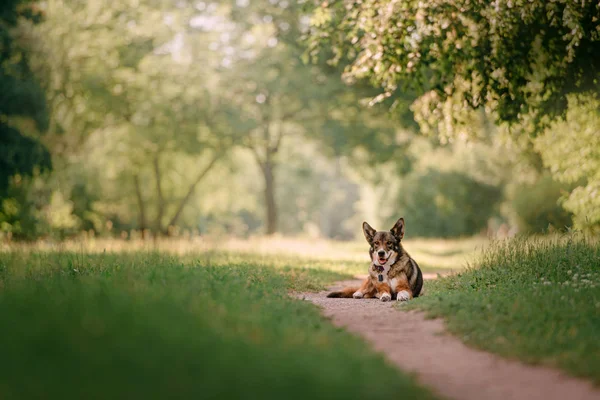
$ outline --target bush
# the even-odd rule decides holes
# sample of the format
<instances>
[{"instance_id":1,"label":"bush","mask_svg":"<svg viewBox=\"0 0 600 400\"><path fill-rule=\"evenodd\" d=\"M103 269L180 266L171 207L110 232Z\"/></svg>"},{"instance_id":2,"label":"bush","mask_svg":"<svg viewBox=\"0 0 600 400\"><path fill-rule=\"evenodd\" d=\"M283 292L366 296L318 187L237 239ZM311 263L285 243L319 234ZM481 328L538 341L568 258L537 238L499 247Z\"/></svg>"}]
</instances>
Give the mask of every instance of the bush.
<instances>
[{"instance_id":1,"label":"bush","mask_svg":"<svg viewBox=\"0 0 600 400\"><path fill-rule=\"evenodd\" d=\"M411 235L430 237L446 237L470 235L476 234L487 227L487 221L495 214L502 195L501 188L482 183L464 174L457 172L445 172L429 169L423 172L416 171L408 175L402 183L398 198L403 215L409 220Z\"/></svg>"},{"instance_id":2,"label":"bush","mask_svg":"<svg viewBox=\"0 0 600 400\"><path fill-rule=\"evenodd\" d=\"M73 202L62 194L59 190L52 189L50 184L44 181L43 177L38 175L27 179L16 174L8 188L6 197L0 198L0 232L14 239L31 241L44 237L51 237L57 239L63 239L69 236L76 235L80 228L80 219L73 213L74 209Z\"/></svg>"},{"instance_id":3,"label":"bush","mask_svg":"<svg viewBox=\"0 0 600 400\"><path fill-rule=\"evenodd\" d=\"M561 230L572 225L571 214L560 206L560 199L568 189L565 185L557 182L549 175L545 174L534 183L517 185L514 189L514 194L510 203L514 221L520 231L530 233L539 233L547 231L550 226Z\"/></svg>"},{"instance_id":4,"label":"bush","mask_svg":"<svg viewBox=\"0 0 600 400\"><path fill-rule=\"evenodd\" d=\"M598 111L600 104L600 99L596 96L582 96L569 96L569 108L565 119L557 121L542 135L535 140L536 150L540 152L544 163L550 170L555 179L571 186L571 191L565 197L563 204L564 208L573 213L573 221L576 228L592 231L600 231L600 197L598 193L600 189L600 137L598 133L600 129L600 115Z\"/></svg>"}]
</instances>

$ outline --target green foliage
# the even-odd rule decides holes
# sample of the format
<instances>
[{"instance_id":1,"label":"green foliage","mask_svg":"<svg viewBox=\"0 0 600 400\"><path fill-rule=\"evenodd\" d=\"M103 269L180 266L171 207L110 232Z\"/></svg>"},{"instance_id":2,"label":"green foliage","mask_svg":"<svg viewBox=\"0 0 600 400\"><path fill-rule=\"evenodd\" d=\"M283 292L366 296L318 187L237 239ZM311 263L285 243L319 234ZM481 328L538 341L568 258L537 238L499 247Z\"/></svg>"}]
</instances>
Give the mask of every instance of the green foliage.
<instances>
[{"instance_id":1,"label":"green foliage","mask_svg":"<svg viewBox=\"0 0 600 400\"><path fill-rule=\"evenodd\" d=\"M487 17L475 21L478 10L511 17L497 28L510 38L516 10L539 13L538 4L495 9L454 0L424 3L369 0L344 9L350 2L228 1L205 3L143 0L119 2L107 1L50 0L38 3L45 20L35 24L36 7L21 7L19 12L33 17L9 26L17 56L6 60L11 79L1 79L0 106L11 125L0 137L0 180L34 173L36 163L48 166L51 154L54 170L42 188L14 190L3 211L4 231L23 238L71 236L78 228L102 235L126 235L122 232L134 230L164 235L190 230L248 236L259 233L307 234L350 239L361 219L374 214L381 221L395 219L404 209L423 236L477 234L496 213L497 189L521 178L514 164L516 149L502 146L491 116L498 102L500 108L519 104L519 80L513 71L498 69L493 77L479 83L478 45L492 41L493 31L474 31ZM333 50L309 51L317 63L307 64L301 35L334 43ZM595 186L563 204L579 216L592 211L595 199L581 211L574 211ZM415 135L416 124L435 133L425 151ZM488 63L500 63L500 51L527 51L499 41ZM574 53L574 64L588 44L587 27ZM379 102L395 107L394 117L382 109L365 106ZM581 6L547 5L563 15ZM385 69L399 62L413 62L412 69ZM446 18L458 6L466 7L461 18ZM371 76L383 94L360 79ZM465 96L472 106L486 105L465 113ZM347 42L349 31L356 29L356 42ZM331 56L340 62L336 67L324 61ZM534 84L529 101L541 93ZM448 70L457 81L443 81ZM340 80L342 64L351 66ZM387 27L391 21L402 22L401 26ZM38 200L24 200L42 192ZM49 126L43 136L35 132ZM456 187L443 184L447 177ZM446 38L436 37L438 27ZM401 87L405 77L412 85ZM512 95L515 102L501 103ZM512 208L503 215L515 216ZM491 89L496 79L502 85ZM42 109L44 96L49 108Z\"/></svg>"},{"instance_id":2,"label":"green foliage","mask_svg":"<svg viewBox=\"0 0 600 400\"><path fill-rule=\"evenodd\" d=\"M323 2L313 15L310 35L311 53L318 52L320 48L332 49L334 62L350 63L345 72L354 79L367 79L387 95L409 89L416 91L422 100L417 113L430 113L459 122L463 115L462 110L490 107L499 122L522 123L529 129L541 128L551 118L562 114L566 109L565 93L598 91L600 83L598 78L600 42L600 5L594 1L572 2L557 1L491 2L464 0L404 1L366 0L361 2L343 1Z\"/></svg>"},{"instance_id":3,"label":"green foliage","mask_svg":"<svg viewBox=\"0 0 600 400\"><path fill-rule=\"evenodd\" d=\"M500 204L504 199L504 190L506 183L514 180L514 169L510 159L496 137L476 141L460 140L441 146L432 138L428 139L420 137L411 141L408 156L413 159L411 172L401 177L395 176L393 169L381 169L367 179L378 182L376 190L378 197L372 200L379 213L376 217L387 225L395 223L399 215L403 215L410 226L410 235L421 236L461 236L483 233L488 227L493 228L489 222L500 217Z\"/></svg>"},{"instance_id":4,"label":"green foliage","mask_svg":"<svg viewBox=\"0 0 600 400\"><path fill-rule=\"evenodd\" d=\"M597 242L585 240L572 235L562 238L534 240L521 238L497 244L484 252L475 267L463 273L429 282L426 288L428 295L414 301L410 306L427 310L431 317L444 317L450 330L469 344L509 357L516 357L528 362L557 366L574 375L587 377L600 384L600 344L597 339L600 334L600 247Z\"/></svg>"},{"instance_id":5,"label":"green foliage","mask_svg":"<svg viewBox=\"0 0 600 400\"><path fill-rule=\"evenodd\" d=\"M339 239L352 239L359 233L361 221L357 219L354 205L359 199L359 185L342 172L347 165L347 159L340 157L333 162L321 153L318 144L313 143L309 146L302 146L301 138L294 140L290 138L291 146L283 149L282 157L287 161L280 166L280 174L286 178L280 182L279 205L281 212L281 218L280 227L283 234L292 235L301 230L310 234L320 234L325 237ZM298 188L312 188L317 186L319 190L298 190Z\"/></svg>"},{"instance_id":6,"label":"green foliage","mask_svg":"<svg viewBox=\"0 0 600 400\"><path fill-rule=\"evenodd\" d=\"M9 0L0 3L0 199L4 197L10 181L10 177L16 174L31 175L36 167L51 168L50 156L46 148L21 129L17 129L11 122L11 118L20 117L28 118L34 122L37 129L42 131L46 129L48 124L48 117L44 93L36 80L32 78L28 58L28 51L23 46L16 34L17 26L20 20L26 18L34 22L39 22L40 14L29 1Z\"/></svg>"},{"instance_id":7,"label":"green foliage","mask_svg":"<svg viewBox=\"0 0 600 400\"><path fill-rule=\"evenodd\" d=\"M535 146L542 156L543 162L551 171L556 180L575 187L565 198L563 205L565 209L574 214L573 220L577 228L596 230L600 228L600 156L600 100L595 96L572 96L569 100L569 109L565 120L557 121L542 135L535 140Z\"/></svg>"},{"instance_id":8,"label":"green foliage","mask_svg":"<svg viewBox=\"0 0 600 400\"><path fill-rule=\"evenodd\" d=\"M368 149L365 164L399 157L406 145L395 140L396 125L357 104L360 96L345 87L329 67L303 64L297 37L306 28L303 7L295 4L219 2L208 6L182 2L175 7L167 2L142 1L131 4L127 3L51 0L44 3L45 21L40 25L25 24L21 30L32 51L32 69L43 84L49 99L52 123L45 140L64 169L57 171L61 181L73 184L74 170L88 176L85 189L70 190L72 196L93 196L93 200L70 198L77 206L75 211L86 227L98 230L110 219L115 227L149 229L159 234L168 234L173 226L195 227L199 219L212 219L212 210L199 210L211 191L207 189L216 167L236 165L239 147L252 155L262 175L268 215L281 211L277 202L283 179L279 177L280 150L290 139L315 140L323 143L322 152L333 158L350 154L357 148ZM277 228L276 220L264 224L271 232ZM257 212L251 204L244 212ZM247 220L254 225L255 215ZM227 215L231 222L238 217ZM193 217L183 222L184 215Z\"/></svg>"},{"instance_id":9,"label":"green foliage","mask_svg":"<svg viewBox=\"0 0 600 400\"><path fill-rule=\"evenodd\" d=\"M198 48L197 44L216 37L217 33L191 32L185 42L180 27L188 25L195 12L193 6L173 8L162 2L145 1L133 4L108 2L84 2L53 0L47 3L47 19L41 26L31 26L27 32L35 50L35 71L41 78L49 95L53 119L49 141L56 155L61 157L66 169L77 162L89 177L87 189L71 190L72 194L91 193L95 190L110 188L99 202L76 200L80 214L101 214L102 221L82 215L87 221L85 225L97 229L110 219L121 219L124 226L151 229L157 234L166 234L171 226L177 224L201 182L234 142L224 116L231 112L222 98L216 97L218 54L210 55L207 46ZM88 24L90 20L103 21L93 28ZM205 58L203 63L192 62L193 58ZM175 23L166 23L166 17L171 17ZM65 170L60 172L67 176L73 172Z\"/></svg>"},{"instance_id":10,"label":"green foliage","mask_svg":"<svg viewBox=\"0 0 600 400\"><path fill-rule=\"evenodd\" d=\"M0 383L5 399L42 397L50 399L98 398L241 398L249 396L264 399L316 399L377 397L390 398L400 393L409 398L433 399L432 395L387 364L382 356L369 352L361 340L333 326L313 305L290 298L288 290L313 288L314 278L328 282L341 278L339 274L303 269L295 265L279 270L245 262L220 266L196 261L184 264L182 260L153 253L109 254L3 252L0 256L0 312L3 317L3 333L0 337Z\"/></svg>"},{"instance_id":11,"label":"green foliage","mask_svg":"<svg viewBox=\"0 0 600 400\"><path fill-rule=\"evenodd\" d=\"M16 174L27 176L31 176L36 169L48 170L52 165L50 155L45 147L36 139L26 136L16 129L1 122L2 115L0 115L0 198L6 197L8 187L10 183L10 178ZM0 93L2 92L0 87Z\"/></svg>"},{"instance_id":12,"label":"green foliage","mask_svg":"<svg viewBox=\"0 0 600 400\"><path fill-rule=\"evenodd\" d=\"M226 58L232 62L230 72L225 72L227 88L233 86L234 90L223 89L230 102L236 105L236 111L240 114L239 123L233 126L240 128L241 144L251 150L263 174L265 191L266 231L270 234L277 230L279 205L275 204L279 196L274 193L279 171L281 144L293 138L305 137L315 140L323 145L323 153L335 157L352 154L356 149L367 150L367 162L371 165L395 159L400 161L407 147L405 142L397 141L396 134L399 128L382 113L362 107L360 103L362 91L355 89L350 91L338 77L338 71L324 64L308 65L302 61L304 50L297 41L300 34L306 30L306 5L275 1L245 3L235 2L231 9L230 17L240 29L233 30L237 40L231 40L238 53L249 52L252 56L234 55ZM407 163L399 162L399 170L405 169ZM254 38L249 45L248 37Z\"/></svg>"},{"instance_id":13,"label":"green foliage","mask_svg":"<svg viewBox=\"0 0 600 400\"><path fill-rule=\"evenodd\" d=\"M553 180L550 174L546 173L534 182L518 184L512 188L513 193L510 208L516 219L515 224L521 232L532 233L543 233L553 229L563 230L572 226L571 214L561 207L560 202L561 197L567 192L568 187Z\"/></svg>"},{"instance_id":14,"label":"green foliage","mask_svg":"<svg viewBox=\"0 0 600 400\"><path fill-rule=\"evenodd\" d=\"M528 203L528 193L515 194L509 214L519 214L519 225L527 230L539 231L541 225L562 224L568 221L567 213L573 213L575 227L597 229L600 219L598 198L598 147L598 103L595 97L600 88L600 59L596 56L600 51L600 5L596 2L533 1L523 2L486 2L466 0L402 1L367 0L358 2L348 1L323 2L313 11L310 31L306 35L309 55L318 62L325 56L332 64L344 66L346 82L367 81L382 91L372 102L396 100L402 113L409 105L423 133L436 133L442 142L450 142L467 136L480 138L489 118L514 137L520 151L541 173L540 157L553 173L554 179L574 188L561 204L567 214L555 206L556 192L546 180L532 184L539 190L553 194L551 198ZM542 135L533 145L531 137Z\"/></svg>"},{"instance_id":15,"label":"green foliage","mask_svg":"<svg viewBox=\"0 0 600 400\"><path fill-rule=\"evenodd\" d=\"M4 197L0 204L0 234L11 239L33 241L40 238L49 238L59 240L76 235L82 227L81 219L77 214L73 203L56 187L56 183L50 178L49 174L40 174L36 172L32 177L24 177L17 175L13 177Z\"/></svg>"},{"instance_id":16,"label":"green foliage","mask_svg":"<svg viewBox=\"0 0 600 400\"><path fill-rule=\"evenodd\" d=\"M457 172L444 172L432 169L421 172L417 171L410 174L402 181L398 198L398 206L401 215L405 215L411 221L410 234L415 236L432 237L447 237L473 235L487 229L487 221L494 214L501 199L501 190L497 187L479 182L464 174Z\"/></svg>"}]
</instances>

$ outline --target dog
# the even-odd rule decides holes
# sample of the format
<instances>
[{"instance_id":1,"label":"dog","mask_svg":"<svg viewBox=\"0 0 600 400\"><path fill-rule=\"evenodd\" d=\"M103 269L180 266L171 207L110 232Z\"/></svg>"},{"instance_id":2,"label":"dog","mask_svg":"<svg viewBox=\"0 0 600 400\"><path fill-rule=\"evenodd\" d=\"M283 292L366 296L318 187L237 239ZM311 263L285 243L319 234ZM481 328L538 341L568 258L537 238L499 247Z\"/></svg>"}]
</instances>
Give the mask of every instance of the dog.
<instances>
[{"instance_id":1,"label":"dog","mask_svg":"<svg viewBox=\"0 0 600 400\"><path fill-rule=\"evenodd\" d=\"M366 239L370 246L369 253L371 264L369 268L369 276L359 288L349 287L339 291L329 293L326 297L335 298L371 298L375 297L385 302L394 298L398 301L407 301L420 295L423 287L423 275L418 265L403 248L401 242L404 236L405 228L404 218L400 218L390 231L377 231L366 222L363 222L363 231Z\"/></svg>"}]
</instances>

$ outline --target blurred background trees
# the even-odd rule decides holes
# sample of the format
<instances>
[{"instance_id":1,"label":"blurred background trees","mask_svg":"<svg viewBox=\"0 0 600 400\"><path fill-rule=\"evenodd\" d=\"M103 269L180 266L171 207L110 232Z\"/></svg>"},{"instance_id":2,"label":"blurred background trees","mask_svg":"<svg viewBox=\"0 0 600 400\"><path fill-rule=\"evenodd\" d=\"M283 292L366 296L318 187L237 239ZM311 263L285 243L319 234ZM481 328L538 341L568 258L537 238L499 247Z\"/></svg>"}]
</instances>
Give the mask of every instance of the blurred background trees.
<instances>
[{"instance_id":1,"label":"blurred background trees","mask_svg":"<svg viewBox=\"0 0 600 400\"><path fill-rule=\"evenodd\" d=\"M600 8L597 2L530 1L526 2L481 2L466 0L397 1L383 0L359 1L320 2L316 5L310 32L306 39L309 55L317 60L330 53L329 63L343 66L347 82L366 80L381 91L373 101L401 96L405 93L417 94L411 108L422 132L435 134L443 142L454 142L462 139L479 140L483 131L478 123L483 116L495 124L499 135L505 135L505 151L520 154L518 173L507 185L506 216L513 215L512 223L526 230L539 230L540 223L569 223L567 212L573 213L576 228L593 229L598 228L597 207L598 142L590 138L599 136L594 117L598 116L597 100L600 78ZM536 197L529 210L523 210L524 187L534 187L540 195L547 194L546 201ZM563 211L556 211L557 196Z\"/></svg>"},{"instance_id":2,"label":"blurred background trees","mask_svg":"<svg viewBox=\"0 0 600 400\"><path fill-rule=\"evenodd\" d=\"M598 6L591 3L532 2L512 5L455 0L394 2L385 0L323 2L275 0L172 1L168 0L87 1L49 0L42 2L9 1L0 6L1 63L0 68L0 230L5 237L27 239L71 237L82 233L130 238L198 233L311 235L342 239L355 237L364 218L382 228L404 214L410 226L410 236L461 236L511 231L539 232L571 226L595 230L599 224L600 123L598 119Z\"/></svg>"},{"instance_id":3,"label":"blurred background trees","mask_svg":"<svg viewBox=\"0 0 600 400\"><path fill-rule=\"evenodd\" d=\"M28 225L29 214L23 210L30 205L24 205L25 200L22 187L28 177L52 167L50 152L39 142L39 135L48 128L48 111L45 101L45 95L36 78L32 75L29 60L29 51L27 40L18 34L18 26L21 21L32 23L40 23L41 13L31 2L10 0L0 3L0 205L0 230L15 230L21 233L23 225Z\"/></svg>"},{"instance_id":4,"label":"blurred background trees","mask_svg":"<svg viewBox=\"0 0 600 400\"><path fill-rule=\"evenodd\" d=\"M35 130L42 132L47 129L48 121L48 112L45 101L45 95L38 82L32 75L29 62L29 53L26 41L16 32L19 21L39 22L41 15L34 5L28 2L13 0L4 2L0 6L0 194L5 195L11 177L15 175L26 176L33 174L35 167L51 168L50 158L46 149L28 132ZM27 120L28 124L23 123L22 119Z\"/></svg>"}]
</instances>

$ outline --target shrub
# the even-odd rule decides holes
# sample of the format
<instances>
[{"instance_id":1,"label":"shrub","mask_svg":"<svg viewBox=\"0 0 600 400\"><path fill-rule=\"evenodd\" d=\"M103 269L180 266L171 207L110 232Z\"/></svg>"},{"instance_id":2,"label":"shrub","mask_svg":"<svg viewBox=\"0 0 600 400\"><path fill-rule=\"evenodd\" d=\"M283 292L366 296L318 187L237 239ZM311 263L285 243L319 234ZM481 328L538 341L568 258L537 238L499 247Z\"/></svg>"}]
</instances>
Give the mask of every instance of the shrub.
<instances>
[{"instance_id":1,"label":"shrub","mask_svg":"<svg viewBox=\"0 0 600 400\"><path fill-rule=\"evenodd\" d=\"M403 215L410 220L410 235L432 237L444 237L472 235L486 228L489 218L495 214L503 193L500 188L480 182L464 174L457 172L445 172L429 169L423 172L417 171L410 173L402 184L398 198Z\"/></svg>"}]
</instances>

